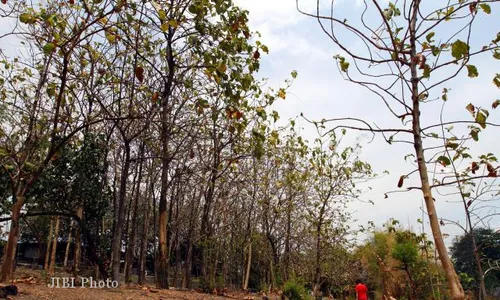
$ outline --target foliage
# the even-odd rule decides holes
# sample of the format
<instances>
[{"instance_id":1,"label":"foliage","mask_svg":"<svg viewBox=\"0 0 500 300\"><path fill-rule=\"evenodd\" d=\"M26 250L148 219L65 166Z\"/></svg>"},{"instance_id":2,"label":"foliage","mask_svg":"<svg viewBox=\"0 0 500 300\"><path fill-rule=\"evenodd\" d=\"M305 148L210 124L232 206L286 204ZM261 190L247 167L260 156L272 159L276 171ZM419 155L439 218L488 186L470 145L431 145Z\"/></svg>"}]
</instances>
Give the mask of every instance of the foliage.
<instances>
[{"instance_id":1,"label":"foliage","mask_svg":"<svg viewBox=\"0 0 500 300\"><path fill-rule=\"evenodd\" d=\"M285 282L283 290L283 295L288 298L286 299L295 300L300 300L309 299L310 297L307 292L303 284L302 284L295 279L293 279L286 282Z\"/></svg>"},{"instance_id":2,"label":"foliage","mask_svg":"<svg viewBox=\"0 0 500 300\"><path fill-rule=\"evenodd\" d=\"M471 236L467 234L464 234L455 238L451 247L450 251L454 261L455 267L460 274L465 289L476 291L477 292L479 288L479 278L478 269L474 257ZM495 261L500 260L500 233L488 228L477 228L473 230L479 251L479 255L482 262L484 273L488 268L488 260ZM495 288L499 287L500 277L500 272L496 271L486 273L485 278L486 290L491 291Z\"/></svg>"},{"instance_id":3,"label":"foliage","mask_svg":"<svg viewBox=\"0 0 500 300\"><path fill-rule=\"evenodd\" d=\"M415 299L429 299L433 296L443 295L446 291L440 291L436 282L443 279L443 271L439 264L435 263L432 253L432 243L428 241L425 235L418 235L408 230L404 230L398 226L399 222L396 220L392 220L385 225L386 231L374 231L371 237L365 245L359 247L356 252L362 262L363 268L366 273L365 282L372 286L380 297L390 295L397 298L405 297Z\"/></svg>"}]
</instances>

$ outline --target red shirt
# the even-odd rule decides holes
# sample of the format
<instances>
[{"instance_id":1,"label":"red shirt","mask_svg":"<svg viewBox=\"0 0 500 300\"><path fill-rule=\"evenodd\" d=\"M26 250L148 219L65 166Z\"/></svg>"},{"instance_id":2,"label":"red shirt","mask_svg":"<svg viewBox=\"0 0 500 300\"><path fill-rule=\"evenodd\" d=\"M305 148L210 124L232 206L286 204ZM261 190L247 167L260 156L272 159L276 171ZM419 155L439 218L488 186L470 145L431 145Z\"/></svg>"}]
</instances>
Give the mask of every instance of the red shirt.
<instances>
[{"instance_id":1,"label":"red shirt","mask_svg":"<svg viewBox=\"0 0 500 300\"><path fill-rule=\"evenodd\" d=\"M358 300L368 300L367 295L368 288L364 284L360 283L356 285L355 289L358 295Z\"/></svg>"}]
</instances>

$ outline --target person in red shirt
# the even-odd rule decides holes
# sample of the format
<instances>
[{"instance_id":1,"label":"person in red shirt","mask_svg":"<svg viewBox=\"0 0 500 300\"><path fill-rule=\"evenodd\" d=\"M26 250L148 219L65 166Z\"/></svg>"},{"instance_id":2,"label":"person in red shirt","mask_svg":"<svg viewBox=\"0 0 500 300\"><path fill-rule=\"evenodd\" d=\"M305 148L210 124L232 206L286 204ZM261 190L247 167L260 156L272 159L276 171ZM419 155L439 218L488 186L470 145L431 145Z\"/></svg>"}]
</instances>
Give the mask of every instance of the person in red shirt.
<instances>
[{"instance_id":1,"label":"person in red shirt","mask_svg":"<svg viewBox=\"0 0 500 300\"><path fill-rule=\"evenodd\" d=\"M356 284L355 288L357 296L357 300L368 300L367 294L368 290L367 286L363 284L361 280L356 280Z\"/></svg>"}]
</instances>

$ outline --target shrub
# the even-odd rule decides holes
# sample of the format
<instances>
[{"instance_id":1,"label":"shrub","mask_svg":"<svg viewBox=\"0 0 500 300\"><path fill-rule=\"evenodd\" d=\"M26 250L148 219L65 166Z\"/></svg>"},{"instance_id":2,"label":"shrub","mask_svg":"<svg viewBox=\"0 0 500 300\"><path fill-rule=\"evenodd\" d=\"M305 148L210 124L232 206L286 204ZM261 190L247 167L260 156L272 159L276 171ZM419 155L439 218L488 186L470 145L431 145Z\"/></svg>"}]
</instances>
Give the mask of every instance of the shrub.
<instances>
[{"instance_id":1,"label":"shrub","mask_svg":"<svg viewBox=\"0 0 500 300\"><path fill-rule=\"evenodd\" d=\"M284 296L291 300L300 300L309 299L309 297L306 290L304 286L295 280L290 280L285 283L283 292Z\"/></svg>"}]
</instances>

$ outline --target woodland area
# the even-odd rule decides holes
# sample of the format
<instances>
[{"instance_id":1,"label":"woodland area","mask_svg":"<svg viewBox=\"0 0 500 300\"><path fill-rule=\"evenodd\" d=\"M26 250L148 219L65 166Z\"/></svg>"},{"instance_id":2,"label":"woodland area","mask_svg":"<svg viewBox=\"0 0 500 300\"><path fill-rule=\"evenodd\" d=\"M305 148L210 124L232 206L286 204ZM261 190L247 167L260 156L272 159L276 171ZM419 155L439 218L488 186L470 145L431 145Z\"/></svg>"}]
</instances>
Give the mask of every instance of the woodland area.
<instances>
[{"instance_id":1,"label":"woodland area","mask_svg":"<svg viewBox=\"0 0 500 300\"><path fill-rule=\"evenodd\" d=\"M68 0L22 1L0 0L0 16L10 28L0 39L0 208L2 260L0 282L13 281L20 266L36 269L47 283L54 274L117 280L124 286L132 284L224 294L228 289L292 299L306 299L323 296L338 299L355 299L354 284L359 278L368 285L371 299L500 299L500 230L490 224L498 224L500 196L498 153L482 153L483 133L498 130L497 113L500 99L488 99L491 108L471 103L460 109L470 112L468 120L443 121L443 111L454 105L448 95L456 76L477 77L483 65L498 64L500 57L500 32L481 33L488 38L475 40L474 21L500 13L499 0L474 1L460 0L425 6L421 0L387 1L365 0L363 14L348 22L332 9L337 2L318 1L314 11L301 9L302 0L290 1L298 14L318 21L318 30L342 52L334 57L345 80L369 89L387 110L387 117L399 120L399 127L383 128L353 116L313 120L302 114L299 119L315 128L317 136L306 138L296 120L282 120L274 107L277 101L287 101L288 92L299 75L291 66L289 78L273 88L257 73L269 49L249 26L250 13L229 0ZM425 219L418 219L423 229L407 228L393 218L382 224L355 225L348 204L358 201L383 170L376 170L360 157L365 145L345 141L361 132L382 138L390 144L405 143L412 146L413 153L401 153L413 169L397 177L393 187L387 187L386 198L417 189L424 203ZM441 218L434 202L445 194L453 197L465 220ZM439 101L442 117L430 124L421 119L426 106ZM457 225L462 231L447 248L440 228ZM348 48L343 40L349 35L361 41L359 49ZM21 43L15 52L3 46L14 39ZM487 82L500 89L499 73ZM428 221L431 230L423 230Z\"/></svg>"}]
</instances>

